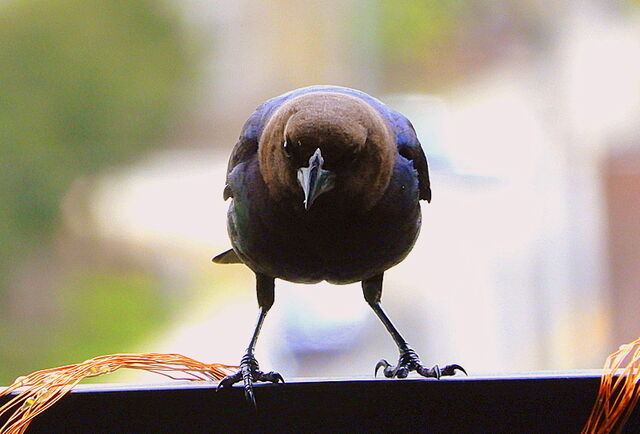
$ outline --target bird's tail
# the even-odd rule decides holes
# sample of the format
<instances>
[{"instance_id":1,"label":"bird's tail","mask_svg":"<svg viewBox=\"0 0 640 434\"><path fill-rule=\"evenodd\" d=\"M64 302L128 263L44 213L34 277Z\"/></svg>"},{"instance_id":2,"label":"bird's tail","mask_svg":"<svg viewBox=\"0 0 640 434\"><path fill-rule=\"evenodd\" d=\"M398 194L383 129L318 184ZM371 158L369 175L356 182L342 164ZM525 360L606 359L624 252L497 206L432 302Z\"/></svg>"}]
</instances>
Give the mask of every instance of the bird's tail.
<instances>
[{"instance_id":1,"label":"bird's tail","mask_svg":"<svg viewBox=\"0 0 640 434\"><path fill-rule=\"evenodd\" d=\"M242 264L243 262L237 255L233 249L230 249L212 258L212 262L220 264Z\"/></svg>"}]
</instances>

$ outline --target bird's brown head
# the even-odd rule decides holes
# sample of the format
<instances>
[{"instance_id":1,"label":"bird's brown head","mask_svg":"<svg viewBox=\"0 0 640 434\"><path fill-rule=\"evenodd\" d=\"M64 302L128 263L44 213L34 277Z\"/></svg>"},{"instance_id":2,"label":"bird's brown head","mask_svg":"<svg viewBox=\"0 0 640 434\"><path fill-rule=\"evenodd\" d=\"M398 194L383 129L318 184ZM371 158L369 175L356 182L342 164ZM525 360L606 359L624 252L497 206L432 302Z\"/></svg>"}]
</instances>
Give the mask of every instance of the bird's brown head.
<instances>
[{"instance_id":1,"label":"bird's brown head","mask_svg":"<svg viewBox=\"0 0 640 434\"><path fill-rule=\"evenodd\" d=\"M360 209L368 210L382 197L390 181L397 152L393 136L387 123L378 112L364 101L351 95L325 92L313 92L296 97L285 103L271 116L260 138L259 149L260 170L272 196L277 200L297 198L306 209L311 208L317 197L334 190Z\"/></svg>"}]
</instances>

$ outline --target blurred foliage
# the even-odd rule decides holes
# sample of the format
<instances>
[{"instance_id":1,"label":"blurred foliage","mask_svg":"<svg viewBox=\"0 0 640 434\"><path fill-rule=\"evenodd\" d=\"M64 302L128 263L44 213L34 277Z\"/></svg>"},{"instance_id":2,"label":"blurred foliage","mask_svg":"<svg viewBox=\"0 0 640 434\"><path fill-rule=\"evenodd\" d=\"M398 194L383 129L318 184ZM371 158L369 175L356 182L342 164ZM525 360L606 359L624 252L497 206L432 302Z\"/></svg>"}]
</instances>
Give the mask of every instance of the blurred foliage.
<instances>
[{"instance_id":1,"label":"blurred foliage","mask_svg":"<svg viewBox=\"0 0 640 434\"><path fill-rule=\"evenodd\" d=\"M64 289L57 303L61 311L61 317L67 319L59 323L57 332L52 334L50 358L58 360L62 363L71 363L98 355L133 350L131 346L137 344L141 337L158 330L158 325L166 322L170 312L168 300L162 298L162 293L157 290L161 283L153 276L139 272L116 274L101 273L76 276ZM148 302L155 299L155 303Z\"/></svg>"},{"instance_id":2,"label":"blurred foliage","mask_svg":"<svg viewBox=\"0 0 640 434\"><path fill-rule=\"evenodd\" d=\"M159 325L167 323L171 312L169 300L162 297L162 293L158 291L159 281L150 274L132 271L116 273L97 272L81 274L69 277L53 299L51 305L56 307L54 312L45 313L46 321L33 320L14 324L8 331L5 327L0 354L0 384L8 384L17 377L37 370L79 362L95 356L135 350L135 345L159 329Z\"/></svg>"},{"instance_id":3,"label":"blurred foliage","mask_svg":"<svg viewBox=\"0 0 640 434\"><path fill-rule=\"evenodd\" d=\"M72 361L110 351L121 351L148 331L151 324L157 325L164 312L153 292L153 282L147 277L125 275L88 277L62 289L64 309L45 318L29 311L16 313L8 304L7 283L21 261L33 254L51 254L47 248L57 227L60 202L73 179L85 174L93 174L107 166L129 162L143 151L159 144L188 102L190 80L195 74L196 58L177 12L164 2L149 0L13 0L0 3L0 204L0 378L10 369L31 369L34 353L41 369L56 360ZM27 324L26 330L8 319L8 312ZM49 305L50 293L34 297ZM84 347L76 352L74 344L83 343ZM49 339L37 340L45 331Z\"/></svg>"},{"instance_id":4,"label":"blurred foliage","mask_svg":"<svg viewBox=\"0 0 640 434\"><path fill-rule=\"evenodd\" d=\"M32 0L6 2L0 8L0 140L2 144L0 182L0 260L5 269L25 248L50 238L58 218L58 204L72 179L83 173L91 173L105 166L127 161L160 140L182 100L185 80L191 72L192 63L176 17L164 4L149 0Z\"/></svg>"},{"instance_id":5,"label":"blurred foliage","mask_svg":"<svg viewBox=\"0 0 640 434\"><path fill-rule=\"evenodd\" d=\"M415 87L416 83L426 83L428 88L437 85L436 81L450 79L448 68L458 62L456 44L464 30L461 20L473 3L459 0L412 0L392 1L387 0L376 3L379 26L377 31L386 71L385 81L392 87L401 87L404 83Z\"/></svg>"},{"instance_id":6,"label":"blurred foliage","mask_svg":"<svg viewBox=\"0 0 640 434\"><path fill-rule=\"evenodd\" d=\"M449 41L456 33L458 24L457 18L462 9L463 3L459 0L405 0L401 1L384 1L380 3L380 16L382 17L380 31L386 56L392 61L409 62L420 60L427 56L432 55L435 50Z\"/></svg>"}]
</instances>

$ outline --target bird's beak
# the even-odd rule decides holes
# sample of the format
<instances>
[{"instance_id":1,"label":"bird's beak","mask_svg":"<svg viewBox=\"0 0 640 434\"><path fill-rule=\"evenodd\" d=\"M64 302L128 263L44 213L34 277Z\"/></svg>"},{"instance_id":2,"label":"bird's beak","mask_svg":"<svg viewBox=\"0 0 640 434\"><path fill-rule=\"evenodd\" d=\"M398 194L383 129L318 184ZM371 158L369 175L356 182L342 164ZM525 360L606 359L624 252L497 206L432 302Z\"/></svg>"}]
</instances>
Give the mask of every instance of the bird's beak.
<instances>
[{"instance_id":1,"label":"bird's beak","mask_svg":"<svg viewBox=\"0 0 640 434\"><path fill-rule=\"evenodd\" d=\"M308 167L301 167L297 173L298 181L304 192L304 205L306 210L310 210L309 209L318 196L330 190L334 187L335 175L333 172L323 169L324 160L319 147L310 158Z\"/></svg>"}]
</instances>

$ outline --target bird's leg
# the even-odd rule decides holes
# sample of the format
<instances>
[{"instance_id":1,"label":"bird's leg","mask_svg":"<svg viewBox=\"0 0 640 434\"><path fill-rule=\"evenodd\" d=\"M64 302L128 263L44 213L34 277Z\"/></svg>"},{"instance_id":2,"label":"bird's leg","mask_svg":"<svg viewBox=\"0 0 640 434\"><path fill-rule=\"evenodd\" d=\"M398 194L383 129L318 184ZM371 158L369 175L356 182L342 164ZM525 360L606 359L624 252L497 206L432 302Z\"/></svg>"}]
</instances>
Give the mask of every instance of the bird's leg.
<instances>
[{"instance_id":1,"label":"bird's leg","mask_svg":"<svg viewBox=\"0 0 640 434\"><path fill-rule=\"evenodd\" d=\"M256 404L252 386L254 382L262 381L275 383L284 382L283 376L276 372L271 372L265 373L260 371L258 363L254 355L254 351L261 328L267 313L273 304L274 300L274 278L256 272L256 286L259 306L260 310L258 319L250 342L245 354L241 360L239 371L232 375L225 377L219 384L218 388L225 388L243 380L246 400L255 407Z\"/></svg>"},{"instance_id":2,"label":"bird's leg","mask_svg":"<svg viewBox=\"0 0 640 434\"><path fill-rule=\"evenodd\" d=\"M439 378L442 376L450 376L455 374L456 370L466 373L463 367L456 364L448 365L441 369L438 365L428 368L422 365L416 352L411 348L400 334L380 305L382 290L383 273L369 279L362 281L363 292L367 302L382 322L387 330L391 335L398 347L400 354L398 363L395 367L385 360L381 360L376 364L375 373L382 367L384 374L387 378L406 378L410 371L414 371L425 377L430 377Z\"/></svg>"}]
</instances>

